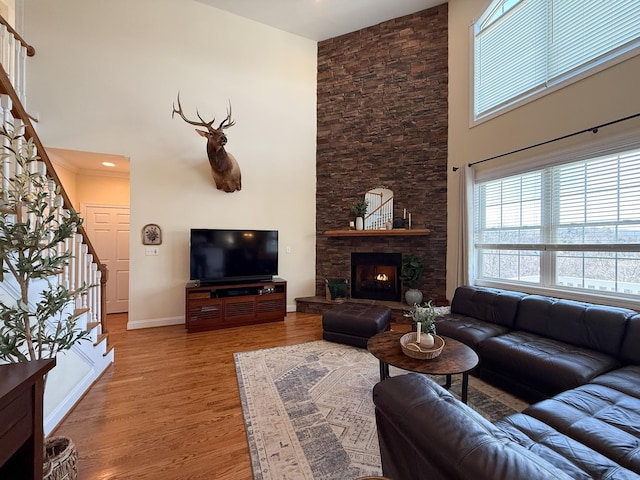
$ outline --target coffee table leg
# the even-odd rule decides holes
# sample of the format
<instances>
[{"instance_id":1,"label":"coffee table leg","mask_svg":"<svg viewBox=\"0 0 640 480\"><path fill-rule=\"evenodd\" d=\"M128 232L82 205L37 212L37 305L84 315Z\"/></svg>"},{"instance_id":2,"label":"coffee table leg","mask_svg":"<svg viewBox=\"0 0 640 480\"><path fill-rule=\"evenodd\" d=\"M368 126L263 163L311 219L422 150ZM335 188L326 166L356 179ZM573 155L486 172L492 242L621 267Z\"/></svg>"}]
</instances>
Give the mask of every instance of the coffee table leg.
<instances>
[{"instance_id":1,"label":"coffee table leg","mask_svg":"<svg viewBox=\"0 0 640 480\"><path fill-rule=\"evenodd\" d=\"M444 386L444 388L448 390L451 388L452 382L452 376L451 374L447 374L446 377L446 382Z\"/></svg>"},{"instance_id":2,"label":"coffee table leg","mask_svg":"<svg viewBox=\"0 0 640 480\"><path fill-rule=\"evenodd\" d=\"M462 381L461 398L462 402L466 404L467 403L468 385L468 374L469 373L465 372L462 377Z\"/></svg>"},{"instance_id":3,"label":"coffee table leg","mask_svg":"<svg viewBox=\"0 0 640 480\"><path fill-rule=\"evenodd\" d=\"M389 365L381 360L379 361L380 367L380 379L381 381L387 378L389 378Z\"/></svg>"}]
</instances>

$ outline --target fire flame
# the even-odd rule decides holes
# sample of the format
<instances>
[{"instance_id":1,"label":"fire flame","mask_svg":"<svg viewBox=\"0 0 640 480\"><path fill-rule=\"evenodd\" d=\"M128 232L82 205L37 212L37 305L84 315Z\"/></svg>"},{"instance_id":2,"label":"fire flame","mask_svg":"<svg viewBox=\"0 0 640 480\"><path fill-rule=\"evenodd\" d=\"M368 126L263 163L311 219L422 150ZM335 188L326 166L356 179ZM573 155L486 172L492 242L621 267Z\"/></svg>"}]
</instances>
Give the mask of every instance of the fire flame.
<instances>
[{"instance_id":1,"label":"fire flame","mask_svg":"<svg viewBox=\"0 0 640 480\"><path fill-rule=\"evenodd\" d=\"M385 274L379 274L376 276L376 280L379 281L388 281L388 276Z\"/></svg>"}]
</instances>

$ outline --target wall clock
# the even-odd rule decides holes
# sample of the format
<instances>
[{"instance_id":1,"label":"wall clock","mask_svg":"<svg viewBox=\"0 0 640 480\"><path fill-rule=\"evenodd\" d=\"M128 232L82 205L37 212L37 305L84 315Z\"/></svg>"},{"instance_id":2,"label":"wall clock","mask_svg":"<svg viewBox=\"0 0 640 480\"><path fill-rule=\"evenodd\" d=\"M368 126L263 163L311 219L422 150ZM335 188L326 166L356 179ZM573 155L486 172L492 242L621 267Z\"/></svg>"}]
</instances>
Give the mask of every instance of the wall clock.
<instances>
[{"instance_id":1,"label":"wall clock","mask_svg":"<svg viewBox=\"0 0 640 480\"><path fill-rule=\"evenodd\" d=\"M155 224L148 224L143 227L142 234L142 243L145 245L160 245L162 242L162 235L161 230L159 226Z\"/></svg>"}]
</instances>

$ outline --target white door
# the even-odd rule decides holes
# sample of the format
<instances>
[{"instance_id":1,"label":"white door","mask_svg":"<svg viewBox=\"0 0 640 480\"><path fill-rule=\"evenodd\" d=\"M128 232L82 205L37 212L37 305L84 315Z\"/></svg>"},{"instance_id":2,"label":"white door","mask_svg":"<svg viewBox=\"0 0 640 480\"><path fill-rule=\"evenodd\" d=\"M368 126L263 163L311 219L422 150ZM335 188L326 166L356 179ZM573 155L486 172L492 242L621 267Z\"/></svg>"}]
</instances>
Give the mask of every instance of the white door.
<instances>
[{"instance_id":1,"label":"white door","mask_svg":"<svg viewBox=\"0 0 640 480\"><path fill-rule=\"evenodd\" d=\"M86 209L84 227L90 240L96 251L101 262L107 266L108 272L108 277L106 289L106 314L128 312L129 274L129 207L87 205Z\"/></svg>"}]
</instances>

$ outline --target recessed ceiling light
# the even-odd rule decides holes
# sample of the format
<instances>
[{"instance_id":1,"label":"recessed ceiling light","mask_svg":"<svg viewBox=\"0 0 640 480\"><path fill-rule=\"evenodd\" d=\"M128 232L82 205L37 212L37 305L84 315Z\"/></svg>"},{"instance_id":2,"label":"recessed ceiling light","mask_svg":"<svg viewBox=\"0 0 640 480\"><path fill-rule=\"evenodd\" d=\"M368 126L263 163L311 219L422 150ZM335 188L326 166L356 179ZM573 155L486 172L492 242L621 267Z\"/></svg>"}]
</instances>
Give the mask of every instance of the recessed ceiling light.
<instances>
[{"instance_id":1,"label":"recessed ceiling light","mask_svg":"<svg viewBox=\"0 0 640 480\"><path fill-rule=\"evenodd\" d=\"M108 167L115 167L116 165L114 163L110 162L102 162L102 165Z\"/></svg>"}]
</instances>

